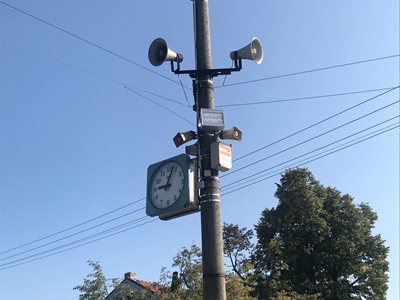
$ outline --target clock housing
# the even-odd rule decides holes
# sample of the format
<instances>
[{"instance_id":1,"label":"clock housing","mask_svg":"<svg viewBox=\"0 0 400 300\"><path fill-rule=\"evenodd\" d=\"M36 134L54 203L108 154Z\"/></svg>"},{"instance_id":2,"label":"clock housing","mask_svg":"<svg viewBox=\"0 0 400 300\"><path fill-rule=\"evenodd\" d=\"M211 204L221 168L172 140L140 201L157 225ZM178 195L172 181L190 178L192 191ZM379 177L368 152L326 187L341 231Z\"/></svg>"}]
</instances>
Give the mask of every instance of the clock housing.
<instances>
[{"instance_id":1,"label":"clock housing","mask_svg":"<svg viewBox=\"0 0 400 300\"><path fill-rule=\"evenodd\" d=\"M195 175L196 171L195 163L191 161L190 157L186 154L182 154L177 156L158 162L149 166L147 172L146 215L151 216L169 216L182 213L197 208L197 193L196 184L197 180Z\"/></svg>"}]
</instances>

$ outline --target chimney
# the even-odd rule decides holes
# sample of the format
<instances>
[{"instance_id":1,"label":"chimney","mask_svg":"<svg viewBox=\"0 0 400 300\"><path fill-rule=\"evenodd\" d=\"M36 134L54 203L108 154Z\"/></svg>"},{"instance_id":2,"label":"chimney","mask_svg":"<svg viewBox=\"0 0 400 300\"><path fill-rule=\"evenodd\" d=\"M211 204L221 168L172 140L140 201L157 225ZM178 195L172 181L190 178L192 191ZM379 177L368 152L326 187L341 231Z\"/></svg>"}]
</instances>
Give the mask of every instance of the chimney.
<instances>
[{"instance_id":1,"label":"chimney","mask_svg":"<svg viewBox=\"0 0 400 300\"><path fill-rule=\"evenodd\" d=\"M173 272L172 280L170 290L172 292L176 290L178 287L179 289L180 284L180 280L178 276L178 272L174 271L176 272Z\"/></svg>"},{"instance_id":2,"label":"chimney","mask_svg":"<svg viewBox=\"0 0 400 300\"><path fill-rule=\"evenodd\" d=\"M125 279L137 280L136 279L136 273L132 272L129 272L124 274Z\"/></svg>"}]
</instances>

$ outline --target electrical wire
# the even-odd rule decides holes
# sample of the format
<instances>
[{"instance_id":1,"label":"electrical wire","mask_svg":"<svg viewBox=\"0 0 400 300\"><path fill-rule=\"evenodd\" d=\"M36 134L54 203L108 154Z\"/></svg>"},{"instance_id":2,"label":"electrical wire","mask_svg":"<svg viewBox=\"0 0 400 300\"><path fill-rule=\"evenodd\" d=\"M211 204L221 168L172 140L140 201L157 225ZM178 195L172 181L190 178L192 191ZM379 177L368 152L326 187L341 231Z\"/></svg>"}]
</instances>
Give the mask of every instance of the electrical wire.
<instances>
[{"instance_id":1,"label":"electrical wire","mask_svg":"<svg viewBox=\"0 0 400 300\"><path fill-rule=\"evenodd\" d=\"M4 41L0 40L0 42L7 45L30 53L53 61L84 72L107 80L134 89L160 98L177 104L186 106L190 107L185 89L191 89L183 85L182 81L180 81L184 94L186 100L186 104L180 102L152 92L138 88L114 79L93 72L70 64L26 49L9 43ZM355 94L372 92L377 91L388 90L392 88L380 88L378 89L374 89L358 91L347 92L332 94L313 96L294 98L276 100L256 102L219 105L216 106L217 108L226 107L244 106L251 105L255 105L275 103L284 102L305 100L330 97L350 95ZM291 74L284 75L279 75L284 77L289 76L294 76ZM385 58L377 58L370 61L378 60Z\"/></svg>"},{"instance_id":2,"label":"electrical wire","mask_svg":"<svg viewBox=\"0 0 400 300\"><path fill-rule=\"evenodd\" d=\"M110 235L88 242L72 247L53 253L47 255L39 258L37 258L27 261L12 265L2 268L0 268L0 271L6 269L12 268L21 265L31 262L46 258L58 254L68 251L99 241L116 235L130 230L134 229L152 222L156 221L158 219L154 219L138 225L137 225Z\"/></svg>"},{"instance_id":3,"label":"electrical wire","mask_svg":"<svg viewBox=\"0 0 400 300\"><path fill-rule=\"evenodd\" d=\"M244 169L259 163L265 160L287 151L304 144L322 136L323 136L336 130L342 128L346 126L362 119L380 111L400 102L400 100L398 100L380 108L348 122L334 128L318 135L306 140L299 143L295 145L285 149L281 151L254 162L246 165L240 168L236 169L229 173L224 176L221 176L221 178L226 176L231 175Z\"/></svg>"},{"instance_id":4,"label":"electrical wire","mask_svg":"<svg viewBox=\"0 0 400 300\"><path fill-rule=\"evenodd\" d=\"M371 136L367 137L363 139L350 144L342 147L338 149L325 154L313 159L307 161L303 164L307 164L315 161L328 156L332 154L336 153L352 146L354 146L362 142L366 141L370 139L378 136L382 134L390 131L400 127L400 125L396 125L396 126L390 128ZM227 192L220 195L223 196L240 190L256 184L261 182L278 175L281 174L282 171L275 173L272 175L258 180L248 184L241 187L239 187L228 192ZM288 167L283 168L287 170Z\"/></svg>"},{"instance_id":5,"label":"electrical wire","mask_svg":"<svg viewBox=\"0 0 400 300\"><path fill-rule=\"evenodd\" d=\"M41 257L37 258L37 256L45 254L91 239L130 225L135 222L139 222L147 217L142 217L138 219L112 228L104 231L52 249L20 259L16 261L4 264L0 266L9 266L1 269L1 270L13 267L40 259L67 251L92 243L141 226L157 220L155 219L141 224L95 240ZM32 15L1 1L0 2L1 3L44 23L100 49L127 61L135 65L169 80L179 84L180 83L171 79L149 69L119 55L113 52L91 42L56 26ZM362 63L375 61L377 60L397 57L400 55L394 55L385 57L345 64L317 69L277 76L237 83L220 86L221 87L226 87L235 85L244 84L267 80L291 76L320 71ZM1 253L0 254L4 254L23 247L46 239L73 229L93 221L134 204L135 203L131 203L105 214L56 233L48 236L25 244L6 251ZM58 240L26 251L0 260L0 261L8 259L46 246L87 231L116 220L132 213L132 212L105 222L100 224ZM254 105L277 102L302 100L309 99L336 96L340 96L340 94L333 95L317 96L306 98L298 98L255 103L249 104L236 104L236 106L243 105ZM331 152L326 155L317 158L307 162L311 162L326 156L337 152L377 136L391 130L398 128L400 126L396 126L362 140L358 142ZM225 195L236 191L265 180L272 177L281 174L279 173L275 174L275 175L236 189L224 194ZM143 95L132 90L125 85L123 87L150 101L154 102ZM348 93L344 93L341 95L356 93L362 93L360 92L352 92ZM328 146L323 147L305 154L306 155L318 150ZM32 258L36 256L36 259L25 261L28 259ZM379 91L378 90L363 91L366 92ZM397 88L395 87L386 92L389 92ZM185 120L193 125L193 123L183 118ZM161 96L154 94L154 96L161 97ZM231 105L225 105L228 106L235 106L235 104ZM338 141L351 137L349 136ZM236 160L246 157L244 156ZM143 197L140 201L144 201ZM142 91L151 94L153 93ZM183 104L181 103L175 101L179 104ZM252 153L245 156L252 155ZM110 80L117 82L111 79L107 79ZM266 146L261 149L267 148ZM255 152L261 151L260 149ZM166 99L172 101L174 100L168 99ZM369 128L377 126L375 125ZM398 101L391 104L397 103ZM162 106L163 108L168 109Z\"/></svg>"},{"instance_id":6,"label":"electrical wire","mask_svg":"<svg viewBox=\"0 0 400 300\"><path fill-rule=\"evenodd\" d=\"M9 7L36 20L41 22L62 32L88 44L108 53L117 57L132 64L145 70L177 84L181 84L180 83L168 77L154 71L137 63L114 52L94 43L73 33L70 32L55 25L42 19L22 10L3 1L0 1L0 3Z\"/></svg>"},{"instance_id":7,"label":"electrical wire","mask_svg":"<svg viewBox=\"0 0 400 300\"><path fill-rule=\"evenodd\" d=\"M393 55L377 58L370 59L354 62L342 64L331 66L314 69L303 71L286 74L274 76L258 79L247 81L240 82L236 83L217 86L215 88L229 87L234 86L246 84L259 82L269 80L276 79L293 76L302 75L304 74L316 72L328 70L337 68L350 66L358 64L373 62L375 61L387 59L398 57L400 56L400 54L396 54L394 55Z\"/></svg>"},{"instance_id":8,"label":"electrical wire","mask_svg":"<svg viewBox=\"0 0 400 300\"><path fill-rule=\"evenodd\" d=\"M395 101L397 102L392 103L370 113L337 127L319 135L305 141L296 145L281 151L273 155L253 163L240 169L236 170L237 171L244 169L246 167L253 165L273 156L277 155L284 152L294 148L295 147L315 139L332 131L345 126L356 121L392 105L400 101ZM1 253L2 254L10 252L10 251L18 249L30 244L34 243L56 235L72 229L85 224L116 211L131 205L132 204L127 204L129 205L124 206L113 211L77 225L49 236L43 238L23 245L9 250ZM14 255L0 260L1 261L23 254L40 248L54 243L62 240L66 238L74 236L80 233L85 232L89 230L110 222L114 220L119 219L124 216L121 216L100 224L79 232L71 235L46 244ZM145 199L143 198L134 202L134 204ZM369 99L360 103L364 103L372 98ZM375 98L380 95L373 97ZM125 214L127 215L131 213ZM383 95L384 93L380 94ZM355 107L359 105L354 106Z\"/></svg>"},{"instance_id":9,"label":"electrical wire","mask_svg":"<svg viewBox=\"0 0 400 300\"><path fill-rule=\"evenodd\" d=\"M255 105L267 104L276 103L289 102L306 100L322 98L334 97L350 95L365 93L375 92L380 91L388 91L397 87L390 87L388 88L383 88L366 90L358 91L347 92L332 94L321 95L304 97L294 98L276 100L266 101L255 102L241 103L231 104L221 105L215 106L219 108L224 107L248 106Z\"/></svg>"},{"instance_id":10,"label":"electrical wire","mask_svg":"<svg viewBox=\"0 0 400 300\"><path fill-rule=\"evenodd\" d=\"M55 247L51 249L42 251L42 252L31 255L28 256L23 258L17 259L12 262L11 262L0 264L0 268L8 265L38 256L44 254L58 250L69 246L89 240L94 238L117 230L121 228L129 226L129 225L137 223L149 217L145 216L121 225L105 230L101 232L97 233L91 235L68 243L60 246ZM66 239L70 237L66 237L62 239ZM34 249L30 250L29 251L29 252L33 250Z\"/></svg>"},{"instance_id":11,"label":"electrical wire","mask_svg":"<svg viewBox=\"0 0 400 300\"><path fill-rule=\"evenodd\" d=\"M44 240L55 236L60 234L71 230L76 228L94 221L111 214L125 208L144 200L146 198L142 198L133 202L120 207L111 211L98 216L68 228L57 232L53 234L40 238L11 249L1 252L0 255L2 255L21 248Z\"/></svg>"},{"instance_id":12,"label":"electrical wire","mask_svg":"<svg viewBox=\"0 0 400 300\"><path fill-rule=\"evenodd\" d=\"M223 86L225 87L233 85L242 84L259 81L278 78L297 75L312 72L320 71L329 69L334 68L347 66L360 63L369 62L377 60L390 58L400 56L395 54L395 56L391 56L369 60L363 61L340 65L329 67L306 71L300 72L277 76L266 78L234 84ZM77 38L101 49L105 51L115 55L132 63L144 68L149 71L159 75L161 75L122 57L117 54L110 51L77 36L42 20L35 17L22 11L22 12L34 18L69 34ZM111 212L95 218L72 227L49 236L20 246L1 253L0 254L6 253L11 251L25 246L45 239L56 235L72 229L97 219L108 214L113 213ZM295 99L278 100L274 101L262 102L250 104L251 105L267 103L287 101L294 101L307 99L308 98L293 98ZM337 94L335 95L330 95L309 97L308 99L325 97L338 96L342 94ZM128 89L142 97L151 101L151 100L144 96L130 89L125 85L123 86ZM362 91L357 92L343 93L342 95L356 93L375 91L379 91L377 90ZM160 96L150 92L144 91L143 92L149 93L155 96L165 98L165 97ZM117 81L113 80L97 74L92 73L92 74L117 82ZM173 101L179 104L183 104L176 101L166 98L168 100ZM0 2L13 8L12 6L0 1ZM56 253L66 252L69 249L62 251ZM91 229L100 226L100 225L89 228ZM399 87L396 87L386 92L388 92ZM87 243L77 246L78 247L89 243ZM110 223L112 220L109 221L104 223ZM83 71L91 73L91 72L85 70ZM184 119L193 125L190 121ZM81 233L90 229L79 232ZM91 236L91 237L99 235L98 234ZM244 105L250 105L248 104L241 104ZM20 10L15 8L16 10L21 11ZM105 231L109 233L109 230ZM43 247L49 244L41 246ZM170 80L172 79L166 78ZM132 204L126 205L128 206ZM119 208L118 210L123 208ZM71 236L65 237L67 238ZM78 241L82 241L82 239ZM72 249L77 247L73 247ZM30 251L35 249L31 249ZM115 212L116 210L112 211ZM119 82L118 83L123 84Z\"/></svg>"},{"instance_id":13,"label":"electrical wire","mask_svg":"<svg viewBox=\"0 0 400 300\"><path fill-rule=\"evenodd\" d=\"M287 136L269 144L253 151L234 160L232 161L234 162L240 160L244 158L252 155L260 151L276 144L296 135L314 127L334 118L342 114L362 105L373 100L378 98L399 88L400 86L398 86L379 94L366 100L359 103L339 112L331 116L311 125L293 133Z\"/></svg>"},{"instance_id":14,"label":"electrical wire","mask_svg":"<svg viewBox=\"0 0 400 300\"><path fill-rule=\"evenodd\" d=\"M172 110L158 103L143 95L133 90L126 86L123 87L138 95L155 104L158 106L159 106L173 114L178 117L184 120L193 126L197 126L194 123L183 117Z\"/></svg>"},{"instance_id":15,"label":"electrical wire","mask_svg":"<svg viewBox=\"0 0 400 300\"><path fill-rule=\"evenodd\" d=\"M147 218L142 216L141 218L92 235L87 237L82 238L78 240L32 255L0 265L0 270L8 269L31 262L35 261L71 250L75 249L94 242L108 238L127 231L144 225L157 220L158 219L154 219L140 224L96 239L63 250L59 250L66 247L71 246L75 244L83 242L116 230L120 228L125 227L133 223L136 223ZM327 156L355 145L365 141L399 127L398 123L395 123L396 126L390 125L393 127L386 129L384 128L377 133L371 136L366 137L361 140L357 139L358 141L354 142L355 140L351 141L349 145L341 145L339 149L333 150L327 154L321 155L313 159L308 160L306 163L312 162ZM260 182L278 175L281 174L281 171L272 175L247 184L224 193L221 196L229 194L253 185ZM50 252L54 252L55 253L46 254Z\"/></svg>"},{"instance_id":16,"label":"electrical wire","mask_svg":"<svg viewBox=\"0 0 400 300\"><path fill-rule=\"evenodd\" d=\"M254 177L275 168L292 161L308 155L312 153L316 152L328 147L360 134L366 131L367 131L391 121L400 117L400 115L391 118L364 129L352 134L323 146L296 157L292 159L286 161L273 166L273 167L268 168L248 176L239 180L237 180L225 185L223 188L227 188L230 186L238 184L242 184L244 179L245 180ZM290 147L286 149L275 154L274 156L281 153L285 152L285 151L293 148L294 147ZM266 159L270 157L266 158L259 161L262 161ZM391 125L387 127L394 126L392 125Z\"/></svg>"},{"instance_id":17,"label":"electrical wire","mask_svg":"<svg viewBox=\"0 0 400 300\"><path fill-rule=\"evenodd\" d=\"M122 218L140 211L144 209L145 209L145 207L141 207L141 208L135 210L118 217L112 219L101 223L97 225L88 228L69 235L65 237L49 242L40 246L35 247L13 255L0 259L0 261L3 261L14 257L19 256L28 252L30 252L44 247L58 242L63 240L77 235L99 227ZM2 266L1 264L0 267Z\"/></svg>"},{"instance_id":18,"label":"electrical wire","mask_svg":"<svg viewBox=\"0 0 400 300\"><path fill-rule=\"evenodd\" d=\"M95 76L101 78L118 84L123 86L127 86L138 91L149 94L154 96L168 101L177 104L189 107L191 106L188 104L183 103L152 92L135 87L115 79L110 78L106 76L84 69L68 63L66 63L57 59L52 58L23 48L9 43L4 41L0 40L0 43L2 43L11 47L17 48L18 49L41 57L58 63L69 67L78 70ZM181 84L182 88L188 88L182 84L182 81ZM185 93L186 102L187 102L187 98Z\"/></svg>"},{"instance_id":19,"label":"electrical wire","mask_svg":"<svg viewBox=\"0 0 400 300\"><path fill-rule=\"evenodd\" d=\"M292 168L299 167L300 163L304 163L305 164L313 161L317 159L309 160L312 158L321 158L326 156L337 151L333 151L338 149L347 148L343 146L349 145L357 141L362 141L362 139L366 140L366 137L372 136L374 134L378 132L380 133L384 133L400 126L396 123L391 125L364 136L343 144L322 152L289 165L280 168L278 174L277 171L272 171L262 176L257 177L259 178L268 179L272 177L280 174L286 170ZM248 179L252 176L257 174L253 174L242 179L239 183L234 186L231 185L230 187L224 186L224 191L226 187L227 191L235 189L239 186L247 187L253 184L246 184L251 183L258 179L257 178L253 179ZM291 159L283 163L274 166L257 173L258 174L274 169L284 164L302 157L308 155L308 153L300 156L294 159ZM258 180L257 183L262 181ZM272 174L272 176L268 176Z\"/></svg>"}]
</instances>

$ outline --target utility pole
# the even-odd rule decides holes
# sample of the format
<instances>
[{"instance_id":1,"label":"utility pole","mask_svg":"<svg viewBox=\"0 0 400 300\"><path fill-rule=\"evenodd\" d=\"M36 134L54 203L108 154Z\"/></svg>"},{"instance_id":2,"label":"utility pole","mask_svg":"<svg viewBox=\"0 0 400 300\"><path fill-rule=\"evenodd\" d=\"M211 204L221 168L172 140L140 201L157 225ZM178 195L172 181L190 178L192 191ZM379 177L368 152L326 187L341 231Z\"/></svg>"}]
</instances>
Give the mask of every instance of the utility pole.
<instances>
[{"instance_id":1,"label":"utility pole","mask_svg":"<svg viewBox=\"0 0 400 300\"><path fill-rule=\"evenodd\" d=\"M197 131L180 132L173 138L176 148L196 138L196 144L186 147L186 155L182 154L154 164L148 167L146 206L146 213L150 216L158 216L162 220L168 220L201 211L202 252L203 278L203 300L226 300L226 294L222 229L220 202L220 193L219 170L226 171L231 168L231 145L221 145L219 138L240 141L243 133L235 126L229 129L225 129L222 110L214 110L214 94L213 77L221 75L228 75L235 71L240 71L242 67L242 59L252 60L259 65L263 59L261 43L256 37L246 46L229 54L234 63L235 68L212 69L208 0L192 0L194 12L195 56L196 70L181 70L180 65L184 56L169 49L165 40L161 38L155 39L149 47L148 57L151 64L158 66L167 61L171 61L171 70L176 74L189 74L193 81L193 88L196 116L196 123ZM178 172L184 175L177 181ZM189 155L197 157L190 160ZM192 175L195 168L196 176Z\"/></svg>"},{"instance_id":2,"label":"utility pole","mask_svg":"<svg viewBox=\"0 0 400 300\"><path fill-rule=\"evenodd\" d=\"M226 300L224 260L222 229L221 213L220 206L220 185L218 171L211 168L211 155L210 144L214 141L209 134L215 134L215 132L207 132L198 127L198 141L200 172L200 185L199 202L201 206L202 259L203 265L203 299ZM208 0L194 0L194 14L196 69L199 71L212 70L210 33ZM213 77L209 75L198 75L202 72L198 72L194 81L194 92L196 111L196 123L199 119L199 113L201 108L214 109L214 96Z\"/></svg>"}]
</instances>

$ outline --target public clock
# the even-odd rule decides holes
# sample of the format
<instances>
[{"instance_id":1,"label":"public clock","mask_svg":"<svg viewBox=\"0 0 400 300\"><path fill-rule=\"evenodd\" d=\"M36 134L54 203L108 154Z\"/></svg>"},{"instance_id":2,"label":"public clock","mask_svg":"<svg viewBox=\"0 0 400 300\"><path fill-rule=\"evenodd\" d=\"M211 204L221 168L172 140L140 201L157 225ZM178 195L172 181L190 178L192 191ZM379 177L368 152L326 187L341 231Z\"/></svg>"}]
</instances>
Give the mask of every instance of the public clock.
<instances>
[{"instance_id":1,"label":"public clock","mask_svg":"<svg viewBox=\"0 0 400 300\"><path fill-rule=\"evenodd\" d=\"M161 216L173 212L180 211L185 208L191 206L194 200L192 195L194 191L193 183L194 181L194 171L191 165L190 156L182 154L151 165L147 169L147 186L146 213L150 216Z\"/></svg>"},{"instance_id":2,"label":"public clock","mask_svg":"<svg viewBox=\"0 0 400 300\"><path fill-rule=\"evenodd\" d=\"M154 174L150 184L150 199L152 204L157 208L161 209L165 209L171 206L178 200L181 195L183 191L185 180L184 172L181 165L175 161L167 161L159 166Z\"/></svg>"}]
</instances>

